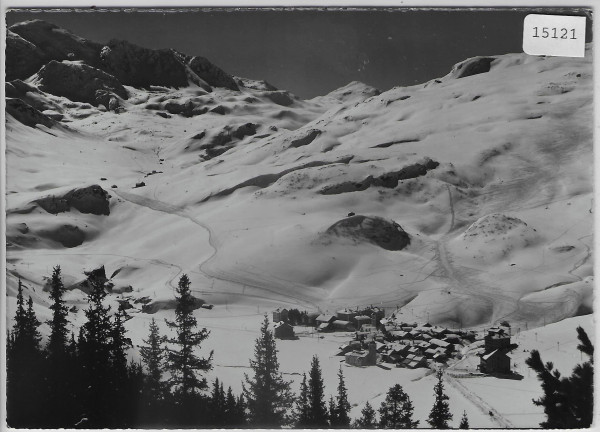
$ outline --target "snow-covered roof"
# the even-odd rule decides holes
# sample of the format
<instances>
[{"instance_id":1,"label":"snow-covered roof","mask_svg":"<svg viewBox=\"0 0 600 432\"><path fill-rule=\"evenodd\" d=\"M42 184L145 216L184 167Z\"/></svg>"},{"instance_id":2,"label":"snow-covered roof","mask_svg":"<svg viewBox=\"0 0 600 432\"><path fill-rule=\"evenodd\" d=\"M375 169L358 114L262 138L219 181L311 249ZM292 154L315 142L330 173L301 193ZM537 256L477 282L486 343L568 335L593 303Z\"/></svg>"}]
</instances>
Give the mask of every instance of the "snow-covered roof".
<instances>
[{"instance_id":1,"label":"snow-covered roof","mask_svg":"<svg viewBox=\"0 0 600 432\"><path fill-rule=\"evenodd\" d=\"M432 344L433 344L440 347L447 347L450 345L449 343L436 338L432 338L429 342Z\"/></svg>"}]
</instances>

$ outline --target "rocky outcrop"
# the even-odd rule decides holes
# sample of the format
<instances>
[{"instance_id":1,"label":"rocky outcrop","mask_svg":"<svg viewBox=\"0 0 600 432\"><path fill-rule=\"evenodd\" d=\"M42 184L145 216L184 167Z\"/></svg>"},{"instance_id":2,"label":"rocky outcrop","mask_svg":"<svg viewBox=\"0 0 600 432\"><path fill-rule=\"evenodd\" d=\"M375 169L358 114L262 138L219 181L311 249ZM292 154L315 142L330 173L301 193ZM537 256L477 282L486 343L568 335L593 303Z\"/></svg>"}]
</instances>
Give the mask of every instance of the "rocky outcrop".
<instances>
[{"instance_id":1,"label":"rocky outcrop","mask_svg":"<svg viewBox=\"0 0 600 432\"><path fill-rule=\"evenodd\" d=\"M99 62L99 53L102 45L77 36L68 31L53 24L40 20L30 20L10 26L9 30L36 46L43 54L45 58L45 62L52 60L62 61L63 60L83 60L86 64L97 67ZM32 74L14 77L24 79L31 75Z\"/></svg>"},{"instance_id":2,"label":"rocky outcrop","mask_svg":"<svg viewBox=\"0 0 600 432\"><path fill-rule=\"evenodd\" d=\"M45 115L38 110L28 104L20 99L6 98L6 113L9 114L22 124L30 127L34 127L38 124L41 124L47 127L51 127L56 124L56 121Z\"/></svg>"},{"instance_id":3,"label":"rocky outcrop","mask_svg":"<svg viewBox=\"0 0 600 432\"><path fill-rule=\"evenodd\" d=\"M188 60L187 66L200 78L211 86L228 88L229 90L239 91L239 87L233 77L215 65L205 58L200 56L195 56Z\"/></svg>"},{"instance_id":4,"label":"rocky outcrop","mask_svg":"<svg viewBox=\"0 0 600 432\"><path fill-rule=\"evenodd\" d=\"M372 216L354 215L341 220L329 227L326 231L326 235L347 238L359 243L364 241L372 243L386 250L395 251L401 250L410 244L410 238L400 225L392 221L376 216Z\"/></svg>"},{"instance_id":5,"label":"rocky outcrop","mask_svg":"<svg viewBox=\"0 0 600 432\"><path fill-rule=\"evenodd\" d=\"M268 91L261 94L273 103L283 106L288 106L292 105L295 101L295 97L287 91Z\"/></svg>"},{"instance_id":6,"label":"rocky outcrop","mask_svg":"<svg viewBox=\"0 0 600 432\"><path fill-rule=\"evenodd\" d=\"M205 150L204 160L208 160L220 155L234 147L233 141L241 140L247 136L251 136L255 135L258 127L258 125L251 123L246 123L239 125L226 125L221 131L215 135L206 143L201 145L200 150ZM203 139L207 132L204 131L193 138L197 139Z\"/></svg>"},{"instance_id":7,"label":"rocky outcrop","mask_svg":"<svg viewBox=\"0 0 600 432\"><path fill-rule=\"evenodd\" d=\"M108 104L112 95L116 95L123 99L127 99L128 95L126 90L116 78L105 72L82 63L70 62L62 62L52 61L47 64L38 72L39 82L39 87L42 91L67 98L74 101L89 103L96 106L102 104L109 108Z\"/></svg>"},{"instance_id":8,"label":"rocky outcrop","mask_svg":"<svg viewBox=\"0 0 600 432\"><path fill-rule=\"evenodd\" d=\"M290 148L296 148L300 147L305 146L313 142L322 132L317 129L311 129L301 136L295 139L290 142Z\"/></svg>"},{"instance_id":9,"label":"rocky outcrop","mask_svg":"<svg viewBox=\"0 0 600 432\"><path fill-rule=\"evenodd\" d=\"M496 59L492 57L475 57L466 60L456 65L452 73L454 74L455 78L462 78L489 72L491 68L491 63Z\"/></svg>"},{"instance_id":10,"label":"rocky outcrop","mask_svg":"<svg viewBox=\"0 0 600 432\"><path fill-rule=\"evenodd\" d=\"M100 54L101 62L101 68L114 76L123 84L138 87L148 87L153 85L171 87L182 87L188 85L186 69L176 52L170 49L154 50L137 46L129 42L120 40L111 40L107 46L103 47Z\"/></svg>"},{"instance_id":11,"label":"rocky outcrop","mask_svg":"<svg viewBox=\"0 0 600 432\"><path fill-rule=\"evenodd\" d=\"M8 30L6 40L6 81L10 81L16 79L24 79L34 74L46 61L46 56L36 45L24 39L20 36L12 31Z\"/></svg>"},{"instance_id":12,"label":"rocky outcrop","mask_svg":"<svg viewBox=\"0 0 600 432\"><path fill-rule=\"evenodd\" d=\"M84 243L86 237L85 232L75 225L62 225L54 229L48 230L42 230L38 232L39 236L59 243L63 246L69 248L76 247Z\"/></svg>"},{"instance_id":13,"label":"rocky outcrop","mask_svg":"<svg viewBox=\"0 0 600 432\"><path fill-rule=\"evenodd\" d=\"M363 180L358 182L346 182L327 186L320 190L320 194L329 195L360 191L365 190L372 186L378 187L393 188L398 186L399 181L411 179L426 175L428 171L436 168L440 163L427 158L423 163L417 163L406 166L399 170L383 174L377 177L369 176Z\"/></svg>"},{"instance_id":14,"label":"rocky outcrop","mask_svg":"<svg viewBox=\"0 0 600 432\"><path fill-rule=\"evenodd\" d=\"M256 90L269 91L277 91L278 89L274 86L265 80L254 80L241 77L237 77L237 82L239 86L247 88Z\"/></svg>"},{"instance_id":15,"label":"rocky outcrop","mask_svg":"<svg viewBox=\"0 0 600 432\"><path fill-rule=\"evenodd\" d=\"M56 214L70 211L71 207L79 211L78 212L99 215L110 215L109 202L109 194L98 185L93 185L83 188L71 190L62 196L51 196L39 199L35 201L39 206L49 213Z\"/></svg>"}]
</instances>

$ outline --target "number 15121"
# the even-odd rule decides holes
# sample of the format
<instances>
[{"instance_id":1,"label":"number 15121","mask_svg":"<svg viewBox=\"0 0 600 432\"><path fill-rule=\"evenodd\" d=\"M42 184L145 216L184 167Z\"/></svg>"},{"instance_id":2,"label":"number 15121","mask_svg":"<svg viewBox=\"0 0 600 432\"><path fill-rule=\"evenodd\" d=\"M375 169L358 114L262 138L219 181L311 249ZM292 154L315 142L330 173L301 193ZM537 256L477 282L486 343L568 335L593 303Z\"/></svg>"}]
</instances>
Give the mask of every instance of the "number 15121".
<instances>
[{"instance_id":1,"label":"number 15121","mask_svg":"<svg viewBox=\"0 0 600 432\"><path fill-rule=\"evenodd\" d=\"M559 28L554 27L550 28L546 27L542 27L540 32L540 28L536 26L537 27L533 27L534 32L533 37L536 38L542 37L540 38L564 39L576 39L575 33L575 29Z\"/></svg>"}]
</instances>

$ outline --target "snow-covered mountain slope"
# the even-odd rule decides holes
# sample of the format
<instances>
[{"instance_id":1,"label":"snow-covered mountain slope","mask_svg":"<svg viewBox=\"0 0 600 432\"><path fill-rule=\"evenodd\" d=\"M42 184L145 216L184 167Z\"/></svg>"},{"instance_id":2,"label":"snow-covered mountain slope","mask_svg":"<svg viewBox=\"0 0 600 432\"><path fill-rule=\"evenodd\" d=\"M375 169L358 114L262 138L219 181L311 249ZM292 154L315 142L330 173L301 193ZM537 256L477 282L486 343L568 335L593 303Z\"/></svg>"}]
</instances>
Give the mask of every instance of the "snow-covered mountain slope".
<instances>
[{"instance_id":1,"label":"snow-covered mountain slope","mask_svg":"<svg viewBox=\"0 0 600 432\"><path fill-rule=\"evenodd\" d=\"M154 84L135 87L114 78L129 66L113 50L133 50L137 64L158 55L114 43L109 68L105 48L79 41L99 52L97 62L74 56L52 58L60 70L82 80L86 95L60 85L46 69L7 84L7 96L22 108L7 112L7 259L9 307L19 276L32 288L41 314L47 314L48 296L40 290L53 265L60 264L69 282L83 279L82 271L104 264L116 287L132 287L131 298L150 297L154 302L168 301L179 274L188 273L197 296L215 305L283 305L332 311L339 307L372 304L402 307L417 319L452 325L474 326L503 320L535 326L591 311L592 273L592 52L589 46L584 59L538 57L516 54L470 59L458 65L446 76L415 87L397 87L383 93L357 82L308 102L262 82L235 77L177 52L161 53L187 75L188 85L177 88ZM105 199L110 214L81 211L72 199L86 202ZM385 247L395 241L394 229L409 236L403 247ZM82 304L85 295L74 289L70 300ZM329 229L337 224L352 229Z\"/></svg>"}]
</instances>

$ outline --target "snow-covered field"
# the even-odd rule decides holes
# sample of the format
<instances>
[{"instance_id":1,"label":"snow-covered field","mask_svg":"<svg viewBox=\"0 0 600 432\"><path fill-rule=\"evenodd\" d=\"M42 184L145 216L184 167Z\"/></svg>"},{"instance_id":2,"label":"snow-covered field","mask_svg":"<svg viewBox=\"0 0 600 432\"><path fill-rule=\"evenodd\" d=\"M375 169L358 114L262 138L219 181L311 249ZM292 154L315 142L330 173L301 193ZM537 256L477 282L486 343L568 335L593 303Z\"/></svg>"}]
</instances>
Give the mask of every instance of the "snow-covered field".
<instances>
[{"instance_id":1,"label":"snow-covered field","mask_svg":"<svg viewBox=\"0 0 600 432\"><path fill-rule=\"evenodd\" d=\"M64 118L53 128L26 126L8 114L6 126L7 206L7 302L9 319L14 315L17 280L21 278L41 320L49 318L49 295L42 289L55 264L61 266L67 286L83 279L83 271L103 265L116 287L132 286L132 292L108 296L115 308L117 297L150 298L156 305L172 299L179 275L189 274L194 294L216 307L196 311L200 325L212 330L204 349L215 349L213 375L239 392L263 315L280 306L323 312L369 304L395 309L407 320L481 329L506 319L519 332L513 360L523 381L488 378L452 379L446 383L456 426L464 409L472 427L536 427L544 415L530 400L541 395L537 381L523 364L529 350L538 349L567 374L576 361L575 326L580 325L593 333L592 314L593 269L592 262L593 193L592 122L592 53L589 45L584 59L540 57L517 54L498 56L488 72L459 78L459 71L478 59L467 61L442 78L411 87L397 87L381 94L358 82L307 102L285 92L266 90L263 84L249 80L237 91L216 87L209 93L197 86L141 89L125 86L130 95L118 113L43 92L26 93ZM343 366L355 418L368 399L377 408L391 384L401 383L415 403L415 417L424 423L433 400L434 377L425 369L349 368L332 355L347 336L301 334L298 341L279 341L281 369L297 386L314 353L321 359L327 390L334 393L339 365ZM96 184L109 193L110 215L70 212L50 214L34 201ZM352 212L397 223L410 236L410 244L398 251L378 246L381 235L362 224L340 235L327 230ZM128 325L134 344L140 344L152 316L161 323L174 312L164 309L152 315L135 311ZM79 310L70 316L74 329L82 323L85 294L75 289L66 296ZM197 115L166 114L168 103L220 110ZM36 74L25 83L39 85Z\"/></svg>"}]
</instances>

